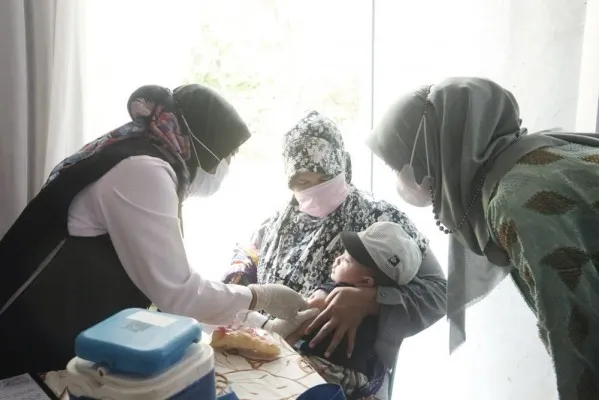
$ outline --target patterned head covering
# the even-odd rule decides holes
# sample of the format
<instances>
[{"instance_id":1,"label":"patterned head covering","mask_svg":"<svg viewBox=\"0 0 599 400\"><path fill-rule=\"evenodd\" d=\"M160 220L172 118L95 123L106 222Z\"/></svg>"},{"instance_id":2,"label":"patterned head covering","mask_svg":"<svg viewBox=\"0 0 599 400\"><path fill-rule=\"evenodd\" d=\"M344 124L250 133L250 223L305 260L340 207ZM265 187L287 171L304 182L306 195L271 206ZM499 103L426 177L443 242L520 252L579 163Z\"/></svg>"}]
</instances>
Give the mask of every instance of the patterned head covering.
<instances>
[{"instance_id":1,"label":"patterned head covering","mask_svg":"<svg viewBox=\"0 0 599 400\"><path fill-rule=\"evenodd\" d=\"M174 94L168 89L160 86L152 85L143 86L132 93L127 104L128 111L132 121L121 126L86 145L76 153L65 159L53 169L45 185L55 179L64 169L92 156L108 146L130 138L146 137L163 153L178 175L178 193L180 198L184 200L191 180L198 166L196 159L192 154L190 140L195 140L195 146L202 169L209 170L219 163L211 152L221 158L226 157L250 137L250 133L246 125L230 103L212 89L194 83L177 88ZM189 126L193 135L186 128L182 130L180 125ZM203 144L198 143L196 139L201 140ZM210 147L210 153L204 146Z\"/></svg>"},{"instance_id":2,"label":"patterned head covering","mask_svg":"<svg viewBox=\"0 0 599 400\"><path fill-rule=\"evenodd\" d=\"M315 111L311 111L302 118L292 129L285 134L283 155L285 162L285 171L289 186L295 176L303 172L315 172L331 178L345 172L347 182L351 183L351 163L349 155L345 150L342 135L335 123L325 116Z\"/></svg>"}]
</instances>

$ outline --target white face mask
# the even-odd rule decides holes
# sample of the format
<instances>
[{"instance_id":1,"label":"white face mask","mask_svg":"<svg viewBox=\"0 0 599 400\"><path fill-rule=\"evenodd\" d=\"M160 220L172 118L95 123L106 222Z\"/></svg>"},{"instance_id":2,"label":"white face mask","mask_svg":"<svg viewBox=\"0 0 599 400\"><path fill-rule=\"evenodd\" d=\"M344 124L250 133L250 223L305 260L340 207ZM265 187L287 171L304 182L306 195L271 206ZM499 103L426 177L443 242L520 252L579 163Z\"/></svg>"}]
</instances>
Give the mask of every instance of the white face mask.
<instances>
[{"instance_id":1,"label":"white face mask","mask_svg":"<svg viewBox=\"0 0 599 400\"><path fill-rule=\"evenodd\" d=\"M229 164L225 159L221 159L216 155L204 144L199 139L195 137L183 115L181 116L192 139L190 143L198 164L198 166L194 180L190 184L188 191L188 196L208 197L214 194L219 189L222 182L229 172ZM202 169L201 165L195 146L193 138L204 147L219 163L214 174L209 173Z\"/></svg>"},{"instance_id":2,"label":"white face mask","mask_svg":"<svg viewBox=\"0 0 599 400\"><path fill-rule=\"evenodd\" d=\"M432 178L430 172L428 149L426 134L424 134L425 145L428 175L424 177L420 185L416 182L414 170L412 164L416 146L420 133L423 129L424 116L419 126L411 156L410 163L404 165L401 171L396 172L397 177L396 188L397 192L403 200L412 205L418 207L425 207L432 204L432 196L431 192L432 186Z\"/></svg>"},{"instance_id":3,"label":"white face mask","mask_svg":"<svg viewBox=\"0 0 599 400\"><path fill-rule=\"evenodd\" d=\"M212 195L219 189L222 182L227 175L229 170L229 163L223 158L219 163L214 174L209 173L205 171L199 166L195 178L191 183L189 188L188 195L189 196L207 197Z\"/></svg>"}]
</instances>

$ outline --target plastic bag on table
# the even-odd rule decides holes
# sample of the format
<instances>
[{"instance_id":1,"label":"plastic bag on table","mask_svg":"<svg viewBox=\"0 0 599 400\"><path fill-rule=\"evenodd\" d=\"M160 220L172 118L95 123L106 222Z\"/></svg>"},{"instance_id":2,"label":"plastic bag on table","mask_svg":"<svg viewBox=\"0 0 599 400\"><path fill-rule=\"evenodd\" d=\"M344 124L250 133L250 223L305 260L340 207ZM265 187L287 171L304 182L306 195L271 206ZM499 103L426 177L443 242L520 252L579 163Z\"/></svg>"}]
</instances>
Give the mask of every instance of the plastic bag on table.
<instances>
[{"instance_id":1,"label":"plastic bag on table","mask_svg":"<svg viewBox=\"0 0 599 400\"><path fill-rule=\"evenodd\" d=\"M232 323L230 327L234 329L248 328L261 329L264 324L268 319L266 316L256 311L246 310L242 310L236 314L236 318Z\"/></svg>"}]
</instances>

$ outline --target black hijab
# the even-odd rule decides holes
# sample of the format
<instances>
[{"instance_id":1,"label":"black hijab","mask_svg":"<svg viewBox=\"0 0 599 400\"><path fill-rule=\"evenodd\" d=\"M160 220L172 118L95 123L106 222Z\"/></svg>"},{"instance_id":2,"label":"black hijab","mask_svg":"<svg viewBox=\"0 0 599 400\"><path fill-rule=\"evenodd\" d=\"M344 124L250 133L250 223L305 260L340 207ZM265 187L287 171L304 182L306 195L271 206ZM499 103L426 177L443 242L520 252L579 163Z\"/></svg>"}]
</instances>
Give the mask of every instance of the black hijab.
<instances>
[{"instance_id":1,"label":"black hijab","mask_svg":"<svg viewBox=\"0 0 599 400\"><path fill-rule=\"evenodd\" d=\"M251 134L246 124L232 105L223 97L211 88L197 84L188 84L175 89L173 93L177 115L184 117L193 134L201 169L208 171L217 166L219 162L214 156L215 155L220 159L226 158L242 144L250 138ZM186 133L187 125L179 120L182 131Z\"/></svg>"}]
</instances>

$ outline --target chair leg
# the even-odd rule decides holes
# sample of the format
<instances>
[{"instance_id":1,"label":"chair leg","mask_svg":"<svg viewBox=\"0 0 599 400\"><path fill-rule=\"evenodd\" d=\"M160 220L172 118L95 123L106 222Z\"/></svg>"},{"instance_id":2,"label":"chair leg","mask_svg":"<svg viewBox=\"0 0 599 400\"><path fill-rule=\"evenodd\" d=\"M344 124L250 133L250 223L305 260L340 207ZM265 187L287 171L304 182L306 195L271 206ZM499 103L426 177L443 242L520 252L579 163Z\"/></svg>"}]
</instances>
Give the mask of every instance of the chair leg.
<instances>
[{"instance_id":1,"label":"chair leg","mask_svg":"<svg viewBox=\"0 0 599 400\"><path fill-rule=\"evenodd\" d=\"M394 380L396 371L396 366L394 366L391 371L390 377L389 380L389 391L388 389L389 396L389 400L393 400L392 396L394 384Z\"/></svg>"}]
</instances>

